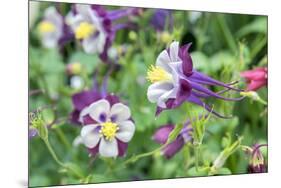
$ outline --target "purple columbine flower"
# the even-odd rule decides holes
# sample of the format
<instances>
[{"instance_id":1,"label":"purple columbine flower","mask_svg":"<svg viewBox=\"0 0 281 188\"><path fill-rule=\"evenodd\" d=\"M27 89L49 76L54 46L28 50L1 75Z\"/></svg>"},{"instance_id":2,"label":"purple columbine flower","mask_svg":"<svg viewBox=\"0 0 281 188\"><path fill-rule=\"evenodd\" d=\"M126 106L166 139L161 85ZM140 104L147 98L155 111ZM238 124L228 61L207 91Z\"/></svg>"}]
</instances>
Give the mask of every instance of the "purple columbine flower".
<instances>
[{"instance_id":1,"label":"purple columbine flower","mask_svg":"<svg viewBox=\"0 0 281 188\"><path fill-rule=\"evenodd\" d=\"M98 53L103 61L108 62L108 56L107 52L113 41L117 30L132 26L128 23L113 24L113 21L128 16L132 15L136 15L139 13L139 9L135 8L131 8L111 11L106 11L102 6L96 5L89 5L75 4L73 8L66 17L66 22L72 29L74 33L76 39L80 40L83 48L86 53L92 53L90 54Z\"/></svg>"},{"instance_id":2,"label":"purple columbine flower","mask_svg":"<svg viewBox=\"0 0 281 188\"><path fill-rule=\"evenodd\" d=\"M149 69L147 74L147 78L152 84L148 87L147 94L148 100L153 103L157 103L157 108L156 115L160 114L163 110L175 108L179 106L184 102L191 102L203 107L208 111L211 112L219 117L225 117L212 110L210 106L203 102L202 99L212 97L228 101L237 101L242 99L244 97L238 98L227 98L220 95L220 94L230 90L239 91L243 91L230 86L238 82L235 82L228 84L218 81L193 69L193 63L190 54L187 52L191 44L188 44L181 47L179 46L179 42L172 42L169 48L161 52L156 61L156 66L151 65ZM204 86L220 86L226 89L216 93Z\"/></svg>"},{"instance_id":3,"label":"purple columbine flower","mask_svg":"<svg viewBox=\"0 0 281 188\"><path fill-rule=\"evenodd\" d=\"M192 140L192 136L191 134L192 132L192 128L190 122L191 121L187 121L184 126L177 138L171 143L166 146L162 151L162 154L168 159L172 158L175 154L181 150L185 143L186 143ZM160 144L164 144L167 142L169 135L173 130L175 127L176 126L172 124L169 124L161 126L158 130L157 130L153 136L153 140Z\"/></svg>"},{"instance_id":4,"label":"purple columbine flower","mask_svg":"<svg viewBox=\"0 0 281 188\"><path fill-rule=\"evenodd\" d=\"M64 27L64 23L63 18L59 12L57 11L55 7L50 7L45 10L45 11L43 20L39 23L38 28L42 41L43 46L47 48L52 48L57 47L59 40L63 37Z\"/></svg>"},{"instance_id":5,"label":"purple columbine flower","mask_svg":"<svg viewBox=\"0 0 281 188\"><path fill-rule=\"evenodd\" d=\"M87 148L88 148L91 155L99 154L104 157L112 157L123 156L127 149L127 144L132 138L134 134L135 130L135 125L131 119L131 113L129 107L119 102L116 103L105 99L102 99L92 103L86 110L87 113L82 117L87 117L87 120L84 121L84 125L81 131L81 135L82 141Z\"/></svg>"},{"instance_id":6,"label":"purple columbine flower","mask_svg":"<svg viewBox=\"0 0 281 188\"><path fill-rule=\"evenodd\" d=\"M156 9L158 10L155 10L153 15L150 21L151 25L153 26L156 31L160 32L164 31L165 27L167 26L171 29L172 29L173 23L173 19L172 14L170 10L160 9Z\"/></svg>"},{"instance_id":7,"label":"purple columbine flower","mask_svg":"<svg viewBox=\"0 0 281 188\"><path fill-rule=\"evenodd\" d=\"M262 154L260 150L261 147L267 146L267 144L254 144L250 149L249 147L246 151L248 155L249 153L250 159L248 169L249 173L263 173L267 171L266 163Z\"/></svg>"}]
</instances>

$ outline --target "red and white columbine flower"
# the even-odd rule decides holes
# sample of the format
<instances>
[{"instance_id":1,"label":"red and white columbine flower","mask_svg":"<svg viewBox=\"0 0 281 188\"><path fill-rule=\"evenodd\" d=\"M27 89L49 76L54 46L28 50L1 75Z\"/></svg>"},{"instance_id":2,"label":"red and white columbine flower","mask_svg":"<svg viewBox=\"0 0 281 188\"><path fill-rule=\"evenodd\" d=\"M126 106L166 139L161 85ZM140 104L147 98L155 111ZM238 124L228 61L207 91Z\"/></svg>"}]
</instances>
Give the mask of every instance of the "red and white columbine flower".
<instances>
[{"instance_id":1,"label":"red and white columbine flower","mask_svg":"<svg viewBox=\"0 0 281 188\"><path fill-rule=\"evenodd\" d=\"M84 125L81 131L81 135L82 141L87 148L88 148L91 155L99 154L104 157L112 157L123 156L125 153L127 148L127 144L132 138L134 134L135 130L135 125L131 118L131 113L129 107L119 102L114 104L109 101L105 99L101 99L88 106L84 115L86 121L84 121Z\"/></svg>"}]
</instances>

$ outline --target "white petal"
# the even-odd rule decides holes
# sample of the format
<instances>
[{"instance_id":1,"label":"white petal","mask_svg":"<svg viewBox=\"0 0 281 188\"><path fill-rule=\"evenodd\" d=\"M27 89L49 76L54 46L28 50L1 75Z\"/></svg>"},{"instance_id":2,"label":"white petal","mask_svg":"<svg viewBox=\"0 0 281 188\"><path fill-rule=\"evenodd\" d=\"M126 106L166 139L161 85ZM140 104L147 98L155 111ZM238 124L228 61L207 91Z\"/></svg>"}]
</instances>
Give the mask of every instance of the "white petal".
<instances>
[{"instance_id":1,"label":"white petal","mask_svg":"<svg viewBox=\"0 0 281 188\"><path fill-rule=\"evenodd\" d=\"M178 55L179 51L179 42L175 41L170 45L169 52L171 61L174 62L178 61L179 59Z\"/></svg>"},{"instance_id":2,"label":"white petal","mask_svg":"<svg viewBox=\"0 0 281 188\"><path fill-rule=\"evenodd\" d=\"M83 49L84 49L86 53L93 54L98 53L99 48L99 44L98 39L97 37L93 38L94 37L88 37L90 38L85 38L82 42Z\"/></svg>"},{"instance_id":3,"label":"white petal","mask_svg":"<svg viewBox=\"0 0 281 188\"><path fill-rule=\"evenodd\" d=\"M116 157L118 154L118 148L117 141L114 137L111 141L108 141L103 138L101 138L101 141L99 147L99 152L101 156L106 157Z\"/></svg>"},{"instance_id":4,"label":"white petal","mask_svg":"<svg viewBox=\"0 0 281 188\"><path fill-rule=\"evenodd\" d=\"M116 117L115 123L116 122L121 122L129 119L131 115L130 109L125 105L121 103L117 103L113 105L110 111L110 116L113 117L113 116Z\"/></svg>"},{"instance_id":5,"label":"white petal","mask_svg":"<svg viewBox=\"0 0 281 188\"><path fill-rule=\"evenodd\" d=\"M133 122L131 121L125 121L121 123L117 126L119 126L119 130L116 135L116 137L120 140L124 142L129 142L132 138L134 134L135 130L135 126Z\"/></svg>"},{"instance_id":6,"label":"white petal","mask_svg":"<svg viewBox=\"0 0 281 188\"><path fill-rule=\"evenodd\" d=\"M83 108L79 115L79 122L82 123L83 123L83 117L89 113L89 109L90 108L87 107Z\"/></svg>"},{"instance_id":7,"label":"white petal","mask_svg":"<svg viewBox=\"0 0 281 188\"><path fill-rule=\"evenodd\" d=\"M148 87L147 94L148 100L153 103L157 102L160 96L162 96L164 93L168 92L174 88L173 83L169 82L157 82L153 84Z\"/></svg>"},{"instance_id":8,"label":"white petal","mask_svg":"<svg viewBox=\"0 0 281 188\"><path fill-rule=\"evenodd\" d=\"M100 139L100 136L98 131L95 131L95 129L96 129L98 125L86 125L88 126L84 126L81 131L81 135L82 141L87 148L91 148L95 147L98 143Z\"/></svg>"},{"instance_id":9,"label":"white petal","mask_svg":"<svg viewBox=\"0 0 281 188\"><path fill-rule=\"evenodd\" d=\"M168 64L172 61L171 60L167 51L168 50L163 50L158 56L156 62L156 66L158 66L162 68L166 71L170 73L171 71L171 69Z\"/></svg>"},{"instance_id":10,"label":"white petal","mask_svg":"<svg viewBox=\"0 0 281 188\"><path fill-rule=\"evenodd\" d=\"M91 19L91 11L92 11L89 5L81 4L76 4L76 9L78 14L82 15L85 20L85 21L89 21L90 23Z\"/></svg>"},{"instance_id":11,"label":"white petal","mask_svg":"<svg viewBox=\"0 0 281 188\"><path fill-rule=\"evenodd\" d=\"M88 110L89 112L89 114L95 121L100 122L99 117L100 119L100 115L104 113L104 114L108 115L109 114L110 106L109 102L106 100L104 99L102 99L98 101L93 103L90 105Z\"/></svg>"},{"instance_id":12,"label":"white petal","mask_svg":"<svg viewBox=\"0 0 281 188\"><path fill-rule=\"evenodd\" d=\"M162 108L166 108L166 103L165 103L168 99L173 98L177 97L176 96L177 91L175 88L167 92L163 93L164 94L160 96L157 101L157 105L161 107Z\"/></svg>"}]
</instances>

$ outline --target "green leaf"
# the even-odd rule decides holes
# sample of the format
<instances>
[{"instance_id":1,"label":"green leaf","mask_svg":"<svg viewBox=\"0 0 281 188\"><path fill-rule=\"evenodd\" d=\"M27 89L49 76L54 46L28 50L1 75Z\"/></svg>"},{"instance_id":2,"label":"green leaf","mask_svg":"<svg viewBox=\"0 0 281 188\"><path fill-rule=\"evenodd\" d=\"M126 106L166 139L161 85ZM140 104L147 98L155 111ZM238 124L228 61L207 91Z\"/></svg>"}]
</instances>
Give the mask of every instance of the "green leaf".
<instances>
[{"instance_id":1,"label":"green leaf","mask_svg":"<svg viewBox=\"0 0 281 188\"><path fill-rule=\"evenodd\" d=\"M240 29L237 33L237 35L239 38L249 34L252 33L261 33L266 34L267 30L267 17L261 17L257 19L256 19L251 23L246 25Z\"/></svg>"}]
</instances>

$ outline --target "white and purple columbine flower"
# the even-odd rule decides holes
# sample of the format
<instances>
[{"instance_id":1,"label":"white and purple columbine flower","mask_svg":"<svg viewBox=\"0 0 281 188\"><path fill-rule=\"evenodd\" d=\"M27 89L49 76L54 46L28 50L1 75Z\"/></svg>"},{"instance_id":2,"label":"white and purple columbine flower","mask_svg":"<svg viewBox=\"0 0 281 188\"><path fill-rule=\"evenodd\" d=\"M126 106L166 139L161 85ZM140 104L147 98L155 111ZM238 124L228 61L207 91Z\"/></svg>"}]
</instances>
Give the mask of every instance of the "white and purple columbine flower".
<instances>
[{"instance_id":1,"label":"white and purple columbine flower","mask_svg":"<svg viewBox=\"0 0 281 188\"><path fill-rule=\"evenodd\" d=\"M55 7L48 7L45 11L43 20L39 23L38 27L39 33L41 37L43 46L47 48L53 48L58 46L59 42L59 40L63 37L64 31L64 23L62 15L57 11Z\"/></svg>"},{"instance_id":2,"label":"white and purple columbine flower","mask_svg":"<svg viewBox=\"0 0 281 188\"><path fill-rule=\"evenodd\" d=\"M66 22L72 29L74 33L76 39L80 40L83 48L86 53L96 54L95 53L99 54L101 59L106 62L108 61L108 56L107 52L111 45L114 39L116 31L123 28L130 27L130 24L126 23L113 24L113 21L131 15L137 15L140 9L134 8L123 9L111 11L106 11L102 6L96 5L89 5L75 4L72 9L66 17Z\"/></svg>"},{"instance_id":3,"label":"white and purple columbine flower","mask_svg":"<svg viewBox=\"0 0 281 188\"><path fill-rule=\"evenodd\" d=\"M185 143L190 142L192 139L192 127L190 123L190 121L187 121L184 126L177 138L172 142L166 146L162 149L162 154L168 159L172 158L175 154L181 150ZM175 125L171 124L166 124L168 125L164 125L157 129L152 138L155 141L160 144L164 144L167 142L169 135L173 130L175 127Z\"/></svg>"},{"instance_id":4,"label":"white and purple columbine flower","mask_svg":"<svg viewBox=\"0 0 281 188\"><path fill-rule=\"evenodd\" d=\"M105 99L101 99L91 104L87 108L87 113L83 116L87 116L87 121L85 121L81 131L81 138L84 145L88 148L91 155L99 154L104 157L112 157L123 156L125 153L127 148L127 144L132 138L134 134L135 130L135 126L131 118L131 114L130 110L127 106L120 102L114 103Z\"/></svg>"},{"instance_id":5,"label":"white and purple columbine flower","mask_svg":"<svg viewBox=\"0 0 281 188\"><path fill-rule=\"evenodd\" d=\"M220 95L220 94L230 90L239 91L242 90L231 87L235 82L228 84L226 84L216 80L193 69L193 63L190 54L187 52L191 44L188 44L181 47L179 46L179 42L172 42L168 49L162 51L157 58L156 62L156 66L152 65L149 69L147 74L147 78L152 84L148 87L147 94L148 100L153 103L157 103L157 108L156 115L160 114L163 110L175 108L179 106L184 102L190 102L194 103L203 107L208 111L220 117L225 117L212 110L210 106L203 102L202 99L212 97L223 100L234 101L240 100L243 98L227 98ZM216 93L214 92L204 86L220 86L226 89Z\"/></svg>"}]
</instances>

